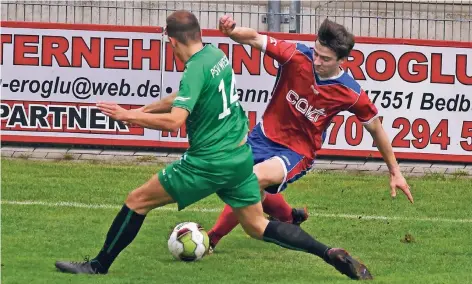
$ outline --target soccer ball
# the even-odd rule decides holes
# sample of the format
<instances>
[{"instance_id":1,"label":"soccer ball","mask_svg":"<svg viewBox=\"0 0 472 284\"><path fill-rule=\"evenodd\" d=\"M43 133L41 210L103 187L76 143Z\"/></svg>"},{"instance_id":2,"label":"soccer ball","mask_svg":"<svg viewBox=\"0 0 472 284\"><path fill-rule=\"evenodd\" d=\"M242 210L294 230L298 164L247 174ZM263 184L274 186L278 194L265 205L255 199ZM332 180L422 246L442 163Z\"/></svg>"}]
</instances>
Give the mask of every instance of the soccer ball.
<instances>
[{"instance_id":1,"label":"soccer ball","mask_svg":"<svg viewBox=\"0 0 472 284\"><path fill-rule=\"evenodd\" d=\"M177 225L173 230L168 240L168 246L169 250L175 259L185 261L196 261L202 259L204 255L208 252L209 246L209 238L207 233L199 224L192 222L184 222Z\"/></svg>"}]
</instances>

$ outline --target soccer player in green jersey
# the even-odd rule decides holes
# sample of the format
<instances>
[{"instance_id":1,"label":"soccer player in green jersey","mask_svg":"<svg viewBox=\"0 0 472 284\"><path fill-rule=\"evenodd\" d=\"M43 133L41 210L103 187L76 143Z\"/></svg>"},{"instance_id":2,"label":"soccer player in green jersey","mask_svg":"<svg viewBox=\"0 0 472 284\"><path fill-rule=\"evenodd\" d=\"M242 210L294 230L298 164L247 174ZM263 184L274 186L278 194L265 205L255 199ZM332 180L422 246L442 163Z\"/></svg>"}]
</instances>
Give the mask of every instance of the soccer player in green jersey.
<instances>
[{"instance_id":1,"label":"soccer player in green jersey","mask_svg":"<svg viewBox=\"0 0 472 284\"><path fill-rule=\"evenodd\" d=\"M317 241L296 225L268 220L263 216L260 193L257 178L253 172L253 158L250 146L245 143L248 130L248 121L236 95L234 73L225 54L213 45L203 46L199 24L195 16L187 11L176 11L167 18L166 32L173 47L175 55L185 63L185 68L180 84L178 94L147 106L140 110L126 110L113 103L98 103L98 108L105 114L114 119L136 124L148 128L173 131L178 129L186 121L190 147L180 160L169 165L144 184L131 192L111 225L102 248L96 257L84 262L57 261L56 266L61 272L93 274L106 274L115 259L135 238L148 212L155 208L176 202L180 210L214 193L232 208L246 233L254 238L277 244L284 247L317 255L343 273L354 279L367 279L372 277L365 266L351 257L348 253L341 249L333 249Z\"/></svg>"}]
</instances>

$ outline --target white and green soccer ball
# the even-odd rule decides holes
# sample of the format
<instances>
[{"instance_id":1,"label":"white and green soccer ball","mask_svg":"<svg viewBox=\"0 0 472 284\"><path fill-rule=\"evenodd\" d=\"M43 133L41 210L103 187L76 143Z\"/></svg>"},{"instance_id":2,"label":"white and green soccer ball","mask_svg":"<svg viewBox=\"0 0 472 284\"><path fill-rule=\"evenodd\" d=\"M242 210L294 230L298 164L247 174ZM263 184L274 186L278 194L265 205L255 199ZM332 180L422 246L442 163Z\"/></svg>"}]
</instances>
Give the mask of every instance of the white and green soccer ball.
<instances>
[{"instance_id":1,"label":"white and green soccer ball","mask_svg":"<svg viewBox=\"0 0 472 284\"><path fill-rule=\"evenodd\" d=\"M175 259L185 261L196 261L202 259L204 255L208 252L209 246L209 238L207 232L198 224L194 222L184 222L177 225L173 230L169 238L168 242L168 246L169 250Z\"/></svg>"}]
</instances>

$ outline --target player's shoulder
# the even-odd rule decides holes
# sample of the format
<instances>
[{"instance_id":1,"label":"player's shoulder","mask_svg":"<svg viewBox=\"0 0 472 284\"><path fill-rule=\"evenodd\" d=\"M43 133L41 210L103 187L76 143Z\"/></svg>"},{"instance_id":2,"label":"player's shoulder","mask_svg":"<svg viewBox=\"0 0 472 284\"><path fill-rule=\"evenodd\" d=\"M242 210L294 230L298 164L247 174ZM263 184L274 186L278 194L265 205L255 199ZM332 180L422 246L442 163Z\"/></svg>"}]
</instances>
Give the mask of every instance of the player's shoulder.
<instances>
[{"instance_id":1,"label":"player's shoulder","mask_svg":"<svg viewBox=\"0 0 472 284\"><path fill-rule=\"evenodd\" d=\"M206 73L215 68L222 69L230 64L228 59L223 51L211 44L206 44L202 50L195 54L189 59L185 65L184 73L196 73Z\"/></svg>"},{"instance_id":2,"label":"player's shoulder","mask_svg":"<svg viewBox=\"0 0 472 284\"><path fill-rule=\"evenodd\" d=\"M207 43L206 45L205 43L204 50L205 50L207 54L217 54L221 55L225 53L224 52L213 44L211 43Z\"/></svg>"},{"instance_id":3,"label":"player's shoulder","mask_svg":"<svg viewBox=\"0 0 472 284\"><path fill-rule=\"evenodd\" d=\"M306 45L302 43L294 43L293 46L293 52L294 50L291 60L292 62L296 62L297 65L302 64L310 65L310 67L314 62L314 57L313 48ZM310 68L311 71L311 66Z\"/></svg>"},{"instance_id":4,"label":"player's shoulder","mask_svg":"<svg viewBox=\"0 0 472 284\"><path fill-rule=\"evenodd\" d=\"M210 44L205 44L205 46L191 57L190 58L187 64L191 63L193 65L206 65L210 64L214 61L218 61L221 57L226 56L224 52L223 51L212 44L208 43ZM198 62L198 64L194 63Z\"/></svg>"},{"instance_id":5,"label":"player's shoulder","mask_svg":"<svg viewBox=\"0 0 472 284\"><path fill-rule=\"evenodd\" d=\"M360 96L362 91L362 89L360 85L348 72L343 70L341 76L335 79L328 80L320 82L320 85L338 85L342 87L346 92Z\"/></svg>"},{"instance_id":6,"label":"player's shoulder","mask_svg":"<svg viewBox=\"0 0 472 284\"><path fill-rule=\"evenodd\" d=\"M300 54L304 56L310 61L314 61L313 54L313 49L306 45L301 43L297 43L296 45L296 49Z\"/></svg>"},{"instance_id":7,"label":"player's shoulder","mask_svg":"<svg viewBox=\"0 0 472 284\"><path fill-rule=\"evenodd\" d=\"M338 79L341 85L342 85L354 92L355 94L360 95L362 91L362 87L360 85L347 71L343 71L343 74Z\"/></svg>"}]
</instances>

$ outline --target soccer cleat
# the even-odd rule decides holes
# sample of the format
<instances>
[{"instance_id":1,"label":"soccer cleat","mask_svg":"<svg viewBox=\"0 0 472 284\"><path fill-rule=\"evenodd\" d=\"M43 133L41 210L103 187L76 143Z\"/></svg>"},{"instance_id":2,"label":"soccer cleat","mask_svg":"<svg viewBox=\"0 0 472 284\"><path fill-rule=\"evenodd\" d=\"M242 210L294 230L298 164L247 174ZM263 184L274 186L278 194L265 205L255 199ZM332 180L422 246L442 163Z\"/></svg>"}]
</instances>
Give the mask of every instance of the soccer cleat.
<instances>
[{"instance_id":1,"label":"soccer cleat","mask_svg":"<svg viewBox=\"0 0 472 284\"><path fill-rule=\"evenodd\" d=\"M208 255L210 255L214 253L215 245L214 245L210 243L208 251Z\"/></svg>"},{"instance_id":2,"label":"soccer cleat","mask_svg":"<svg viewBox=\"0 0 472 284\"><path fill-rule=\"evenodd\" d=\"M100 271L92 266L92 261L87 260L83 262L75 262L57 261L55 264L56 268L62 272L66 273L79 274L105 274L108 272L104 272ZM99 265L101 264L96 263Z\"/></svg>"},{"instance_id":3,"label":"soccer cleat","mask_svg":"<svg viewBox=\"0 0 472 284\"><path fill-rule=\"evenodd\" d=\"M339 248L333 248L327 251L327 262L336 268L338 271L354 280L372 280L373 277L365 265L350 256L348 252L343 249Z\"/></svg>"},{"instance_id":4,"label":"soccer cleat","mask_svg":"<svg viewBox=\"0 0 472 284\"><path fill-rule=\"evenodd\" d=\"M292 208L292 224L299 226L308 219L309 216L308 211L306 207L302 208ZM273 221L279 221L278 219L272 216L270 216L269 215L268 220Z\"/></svg>"},{"instance_id":5,"label":"soccer cleat","mask_svg":"<svg viewBox=\"0 0 472 284\"><path fill-rule=\"evenodd\" d=\"M293 208L292 211L292 215L293 221L291 222L295 225L300 226L300 224L307 220L309 216L308 211L306 207L302 208Z\"/></svg>"},{"instance_id":6,"label":"soccer cleat","mask_svg":"<svg viewBox=\"0 0 472 284\"><path fill-rule=\"evenodd\" d=\"M214 253L214 250L216 246L212 240L213 233L212 235L211 231L208 235L209 237L209 246L208 253L206 254L210 255Z\"/></svg>"}]
</instances>

